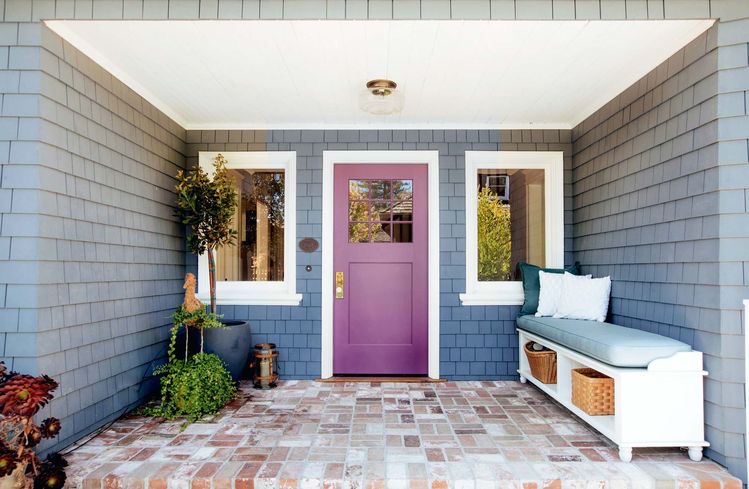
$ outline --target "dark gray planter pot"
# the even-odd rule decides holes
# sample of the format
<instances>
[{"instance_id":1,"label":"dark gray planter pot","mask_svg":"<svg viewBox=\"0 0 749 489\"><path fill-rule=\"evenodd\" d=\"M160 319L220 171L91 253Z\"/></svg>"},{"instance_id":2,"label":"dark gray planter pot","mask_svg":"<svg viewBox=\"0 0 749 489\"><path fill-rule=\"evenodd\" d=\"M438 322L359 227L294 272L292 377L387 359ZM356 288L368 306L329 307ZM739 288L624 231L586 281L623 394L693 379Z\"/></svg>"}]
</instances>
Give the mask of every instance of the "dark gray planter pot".
<instances>
[{"instance_id":1,"label":"dark gray planter pot","mask_svg":"<svg viewBox=\"0 0 749 489\"><path fill-rule=\"evenodd\" d=\"M235 380L239 380L247 367L251 343L250 326L248 322L244 321L222 319L221 321L225 326L224 328L206 329L204 332L205 343L204 348L207 353L214 353L222 359L226 364L228 369Z\"/></svg>"},{"instance_id":2,"label":"dark gray planter pot","mask_svg":"<svg viewBox=\"0 0 749 489\"><path fill-rule=\"evenodd\" d=\"M204 330L204 353L213 353L220 357L225 363L234 380L239 380L247 367L251 344L250 325L245 321L220 319L225 326L224 328L210 328ZM191 329L189 346L191 354L198 352L200 347L199 331Z\"/></svg>"}]
</instances>

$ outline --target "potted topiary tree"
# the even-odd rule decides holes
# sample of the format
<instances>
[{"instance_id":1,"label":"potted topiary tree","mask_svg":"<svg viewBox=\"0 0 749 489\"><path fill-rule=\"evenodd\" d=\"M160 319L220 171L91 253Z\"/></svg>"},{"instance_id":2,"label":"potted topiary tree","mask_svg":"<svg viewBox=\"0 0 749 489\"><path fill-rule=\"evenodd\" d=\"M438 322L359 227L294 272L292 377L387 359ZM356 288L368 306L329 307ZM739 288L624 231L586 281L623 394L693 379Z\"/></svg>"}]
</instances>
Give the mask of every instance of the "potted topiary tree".
<instances>
[{"instance_id":1,"label":"potted topiary tree","mask_svg":"<svg viewBox=\"0 0 749 489\"><path fill-rule=\"evenodd\" d=\"M155 370L153 374L160 377L160 400L156 403L145 407L141 413L171 419L179 417L186 417L188 423L219 412L227 403L235 398L237 393L236 385L223 361L216 354L204 352L203 335L200 336L200 349L192 355L188 355L189 327L198 329L201 333L212 328L222 329L215 314L206 312L204 305L194 297L194 276L188 272L185 282L185 301L180 305L172 316L172 325L168 348L168 362ZM178 332L184 330L182 341L178 341Z\"/></svg>"},{"instance_id":2,"label":"potted topiary tree","mask_svg":"<svg viewBox=\"0 0 749 489\"><path fill-rule=\"evenodd\" d=\"M197 255L207 254L208 263L210 306L211 313L215 315L217 310L216 289L216 264L215 251L218 247L234 243L237 233L232 225L238 202L238 196L234 180L226 167L227 160L219 153L213 161L213 172L211 176L198 165L191 170L178 172L176 189L177 195L177 216L183 224L188 225L191 231L188 237L188 248ZM212 329L200 328L201 344L205 341L205 352L218 354L226 363L229 370L235 379L239 378L247 363L250 345L249 324L245 321L222 320L224 328Z\"/></svg>"}]
</instances>

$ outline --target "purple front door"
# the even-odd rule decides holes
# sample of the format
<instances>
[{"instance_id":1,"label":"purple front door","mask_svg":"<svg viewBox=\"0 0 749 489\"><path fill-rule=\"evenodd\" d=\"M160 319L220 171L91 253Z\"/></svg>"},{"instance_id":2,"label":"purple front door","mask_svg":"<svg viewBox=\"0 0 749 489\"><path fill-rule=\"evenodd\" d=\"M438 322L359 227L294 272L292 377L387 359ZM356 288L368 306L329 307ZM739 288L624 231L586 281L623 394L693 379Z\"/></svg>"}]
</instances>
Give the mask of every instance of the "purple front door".
<instances>
[{"instance_id":1,"label":"purple front door","mask_svg":"<svg viewBox=\"0 0 749 489\"><path fill-rule=\"evenodd\" d=\"M334 269L335 273L334 294L334 374L389 374L426 375L428 367L428 284L427 165L359 164L335 165L334 186Z\"/></svg>"}]
</instances>

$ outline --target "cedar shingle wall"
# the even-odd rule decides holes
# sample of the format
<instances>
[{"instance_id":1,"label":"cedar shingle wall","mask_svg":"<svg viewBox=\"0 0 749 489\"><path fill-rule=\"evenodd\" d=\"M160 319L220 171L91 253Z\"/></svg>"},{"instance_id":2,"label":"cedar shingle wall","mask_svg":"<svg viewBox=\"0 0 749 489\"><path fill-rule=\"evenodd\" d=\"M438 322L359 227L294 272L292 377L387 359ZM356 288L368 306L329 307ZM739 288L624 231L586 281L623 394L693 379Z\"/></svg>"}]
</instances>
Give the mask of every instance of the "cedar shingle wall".
<instances>
[{"instance_id":1,"label":"cedar shingle wall","mask_svg":"<svg viewBox=\"0 0 749 489\"><path fill-rule=\"evenodd\" d=\"M680 339L704 353L704 365L709 374L705 382L706 438L712 444L706 455L729 467L737 475L745 473L744 360L741 310L743 298L749 298L749 238L747 140L749 129L745 100L749 70L747 66L748 20L739 20L715 25L573 129L573 254L589 273L612 276L612 322Z\"/></svg>"},{"instance_id":2,"label":"cedar shingle wall","mask_svg":"<svg viewBox=\"0 0 749 489\"><path fill-rule=\"evenodd\" d=\"M0 72L3 95L0 142L2 185L0 192L0 290L0 347L7 364L17 371L49 374L61 383L54 400L44 411L61 419L64 427L58 444L65 445L138 403L153 386L143 379L155 362L163 358L170 314L180 299L185 257L184 231L173 217L175 173L184 165L185 131L96 64L39 23L5 23L0 25L3 47L5 70Z\"/></svg>"}]
</instances>

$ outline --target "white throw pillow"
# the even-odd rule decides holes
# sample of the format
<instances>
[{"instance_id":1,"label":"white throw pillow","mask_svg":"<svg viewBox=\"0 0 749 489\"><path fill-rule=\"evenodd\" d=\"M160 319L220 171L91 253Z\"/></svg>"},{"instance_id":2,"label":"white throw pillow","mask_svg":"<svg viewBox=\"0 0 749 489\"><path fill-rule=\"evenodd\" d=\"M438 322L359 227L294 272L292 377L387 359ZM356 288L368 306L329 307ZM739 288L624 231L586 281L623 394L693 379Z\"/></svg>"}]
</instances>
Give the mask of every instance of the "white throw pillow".
<instances>
[{"instance_id":1,"label":"white throw pillow","mask_svg":"<svg viewBox=\"0 0 749 489\"><path fill-rule=\"evenodd\" d=\"M564 276L562 273L551 273L540 271L538 272L540 285L538 307L535 316L538 317L554 315L557 309L562 290L562 283Z\"/></svg>"},{"instance_id":2,"label":"white throw pillow","mask_svg":"<svg viewBox=\"0 0 749 489\"><path fill-rule=\"evenodd\" d=\"M553 316L557 311L562 292L562 286L564 275L570 272L558 273L552 273L539 271L539 281L540 285L539 296L539 301L537 311L535 314L536 317ZM587 278L591 278L593 275L586 275Z\"/></svg>"},{"instance_id":3,"label":"white throw pillow","mask_svg":"<svg viewBox=\"0 0 749 489\"><path fill-rule=\"evenodd\" d=\"M561 318L593 320L604 322L607 314L611 285L610 277L597 278L593 279L589 276L576 276L565 272L562 282L562 289L557 310L553 317Z\"/></svg>"}]
</instances>

